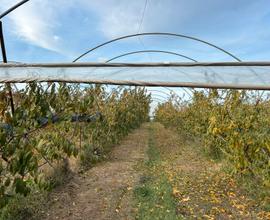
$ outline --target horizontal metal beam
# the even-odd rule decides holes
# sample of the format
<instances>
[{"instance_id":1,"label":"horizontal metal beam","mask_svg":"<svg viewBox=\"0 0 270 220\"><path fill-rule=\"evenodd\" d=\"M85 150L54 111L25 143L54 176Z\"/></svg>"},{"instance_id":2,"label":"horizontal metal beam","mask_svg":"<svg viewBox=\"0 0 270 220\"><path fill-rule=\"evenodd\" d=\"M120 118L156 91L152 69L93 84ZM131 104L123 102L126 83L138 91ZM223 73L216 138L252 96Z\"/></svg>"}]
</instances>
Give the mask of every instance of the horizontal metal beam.
<instances>
[{"instance_id":1,"label":"horizontal metal beam","mask_svg":"<svg viewBox=\"0 0 270 220\"><path fill-rule=\"evenodd\" d=\"M235 89L258 90L270 90L270 84L268 85L258 85L258 86L250 84L235 84L213 83L200 83L178 82L163 82L155 81L151 82L147 81L123 80L96 80L72 79L62 79L60 80L56 78L54 79L49 79L37 77L38 78L24 79L13 79L1 80L0 78L0 83L19 83L42 82L59 82L74 83L99 84L116 85L137 86L141 86L146 87L144 86L153 87L159 87L163 86L170 87L176 87L199 88L207 88L212 89L210 88L221 89Z\"/></svg>"},{"instance_id":2,"label":"horizontal metal beam","mask_svg":"<svg viewBox=\"0 0 270 220\"><path fill-rule=\"evenodd\" d=\"M270 62L254 61L250 61L252 62L161 62L139 63L100 63L96 62L66 63L8 63L6 64L2 63L0 64L0 68L7 68L12 67L16 68L21 67L41 67L39 68L46 67L58 68L75 67L190 67L196 67L194 66L203 67L211 67L215 66L219 67L240 66L255 66L253 67L260 66L269 66L270 68Z\"/></svg>"}]
</instances>

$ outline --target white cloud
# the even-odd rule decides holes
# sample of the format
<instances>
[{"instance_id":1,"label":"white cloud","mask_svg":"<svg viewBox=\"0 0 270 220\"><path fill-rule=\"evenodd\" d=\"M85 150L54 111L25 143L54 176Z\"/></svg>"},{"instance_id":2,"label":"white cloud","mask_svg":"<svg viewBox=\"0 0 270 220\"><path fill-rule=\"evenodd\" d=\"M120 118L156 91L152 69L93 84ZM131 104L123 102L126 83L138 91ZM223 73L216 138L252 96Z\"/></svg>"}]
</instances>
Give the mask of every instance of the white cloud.
<instances>
[{"instance_id":1,"label":"white cloud","mask_svg":"<svg viewBox=\"0 0 270 220\"><path fill-rule=\"evenodd\" d=\"M60 37L56 35L54 35L53 38L55 41L59 41L60 39Z\"/></svg>"},{"instance_id":2,"label":"white cloud","mask_svg":"<svg viewBox=\"0 0 270 220\"><path fill-rule=\"evenodd\" d=\"M41 47L45 49L61 53L62 50L60 46L60 42L61 38L55 33L59 25L57 22L57 12L60 4L68 1L58 0L53 1L47 0L32 0L27 3L14 11L12 14L8 15L8 20L11 22L9 31L19 38L33 45ZM11 6L10 1L8 0L0 0L4 2L0 7L3 11L4 10Z\"/></svg>"},{"instance_id":3,"label":"white cloud","mask_svg":"<svg viewBox=\"0 0 270 220\"><path fill-rule=\"evenodd\" d=\"M67 54L71 47L77 47L74 39L81 40L82 36L91 34L91 42L99 41L103 35L110 39L114 37L129 34L137 33L145 2L145 0L75 0L31 0L8 16L8 22L9 29L15 35L26 42L49 50ZM141 31L145 32L156 31L173 32L194 35L213 42L219 45L231 48L240 43L245 44L249 41L252 43L258 40L258 32L264 38L268 37L269 33L268 29L263 27L261 20L265 21L264 17L270 12L269 7L263 7L263 3L267 4L268 0L252 1L248 4L243 0L236 1L231 0L225 1L204 0L206 1L190 0L148 0L148 7L147 7ZM74 10L75 15L74 19L80 19L85 24L79 24L80 20L75 20L73 24L75 30L69 30L65 24L61 25L59 20L67 23L73 21L72 14ZM4 10L16 3L10 0L0 0L0 9ZM163 44L166 48L170 45L172 45L172 41L168 41L168 44ZM94 24L87 31L83 28L88 28L88 24ZM69 44L71 35L73 43ZM93 18L93 22L88 22ZM147 38L145 38L148 47ZM182 48L183 44L179 44ZM266 37L263 36L267 33Z\"/></svg>"},{"instance_id":4,"label":"white cloud","mask_svg":"<svg viewBox=\"0 0 270 220\"><path fill-rule=\"evenodd\" d=\"M124 0L109 0L105 1L95 0L90 1L86 0L82 0L81 3L94 13L98 14L99 20L99 29L106 37L110 38L138 32L139 27L139 22L141 18L145 0L130 1Z\"/></svg>"},{"instance_id":5,"label":"white cloud","mask_svg":"<svg viewBox=\"0 0 270 220\"><path fill-rule=\"evenodd\" d=\"M148 6L146 10L142 31L148 32L153 31L159 31L181 33L185 33L198 36L207 37L211 40L211 36L219 35L220 42L223 42L222 35L226 32L231 32L233 37L239 38L238 34L241 30L246 28L248 23L256 27L255 21L261 20L264 15L270 12L269 7L263 7L267 2L266 0L252 1L248 3L244 0L240 0L236 3L234 0L222 1L204 0L206 1L190 0L148 0ZM137 33L140 20L144 6L145 0L138 0L134 1L124 0L80 0L85 9L89 9L93 13L97 14L98 18L97 26L107 38L111 38L124 35Z\"/></svg>"}]
</instances>

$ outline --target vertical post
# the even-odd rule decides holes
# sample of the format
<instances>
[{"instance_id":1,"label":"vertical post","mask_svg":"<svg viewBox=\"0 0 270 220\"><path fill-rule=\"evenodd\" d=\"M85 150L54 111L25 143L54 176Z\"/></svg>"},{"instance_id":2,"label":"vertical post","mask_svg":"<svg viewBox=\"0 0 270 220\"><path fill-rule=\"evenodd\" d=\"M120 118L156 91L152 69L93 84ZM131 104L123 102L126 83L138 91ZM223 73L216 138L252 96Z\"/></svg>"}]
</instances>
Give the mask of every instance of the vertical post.
<instances>
[{"instance_id":1,"label":"vertical post","mask_svg":"<svg viewBox=\"0 0 270 220\"><path fill-rule=\"evenodd\" d=\"M0 21L0 41L1 49L2 53L3 63L7 63L7 59L5 47L3 31L2 25L2 21ZM6 83L9 95L10 102L11 106L12 115L14 115L15 110L14 105L12 91L10 83Z\"/></svg>"},{"instance_id":2,"label":"vertical post","mask_svg":"<svg viewBox=\"0 0 270 220\"><path fill-rule=\"evenodd\" d=\"M6 53L4 40L3 33L2 21L0 21L0 39L2 54L2 58L4 63L7 63L7 58Z\"/></svg>"},{"instance_id":3,"label":"vertical post","mask_svg":"<svg viewBox=\"0 0 270 220\"><path fill-rule=\"evenodd\" d=\"M79 145L81 145L79 147L81 152L82 148L82 126L80 123L79 128L80 135L79 133L80 137L79 143L80 141Z\"/></svg>"}]
</instances>

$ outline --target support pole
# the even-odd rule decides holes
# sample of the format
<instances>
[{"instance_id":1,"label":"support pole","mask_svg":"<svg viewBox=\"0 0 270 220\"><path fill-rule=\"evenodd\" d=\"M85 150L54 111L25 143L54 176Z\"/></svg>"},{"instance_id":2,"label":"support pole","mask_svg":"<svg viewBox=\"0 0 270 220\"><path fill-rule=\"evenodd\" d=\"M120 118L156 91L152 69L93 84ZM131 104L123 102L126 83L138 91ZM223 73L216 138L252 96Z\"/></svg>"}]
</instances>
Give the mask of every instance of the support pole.
<instances>
[{"instance_id":1,"label":"support pole","mask_svg":"<svg viewBox=\"0 0 270 220\"><path fill-rule=\"evenodd\" d=\"M16 9L29 1L30 0L24 0L20 2L10 8L1 14L0 15L0 19L1 19Z\"/></svg>"},{"instance_id":2,"label":"support pole","mask_svg":"<svg viewBox=\"0 0 270 220\"><path fill-rule=\"evenodd\" d=\"M0 41L1 49L2 53L3 63L7 63L7 59L5 47L3 31L2 25L2 21L0 21ZM13 99L11 84L10 83L6 83L7 88L9 96L11 108L12 115L14 115L15 109Z\"/></svg>"}]
</instances>

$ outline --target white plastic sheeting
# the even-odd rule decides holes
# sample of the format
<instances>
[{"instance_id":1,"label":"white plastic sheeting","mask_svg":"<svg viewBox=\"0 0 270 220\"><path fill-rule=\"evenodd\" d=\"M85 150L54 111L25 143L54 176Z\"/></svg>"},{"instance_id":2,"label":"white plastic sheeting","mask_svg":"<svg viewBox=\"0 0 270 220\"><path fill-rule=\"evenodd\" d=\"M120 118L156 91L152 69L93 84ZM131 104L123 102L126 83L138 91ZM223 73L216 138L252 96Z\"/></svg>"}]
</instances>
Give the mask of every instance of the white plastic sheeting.
<instances>
[{"instance_id":1,"label":"white plastic sheeting","mask_svg":"<svg viewBox=\"0 0 270 220\"><path fill-rule=\"evenodd\" d=\"M126 85L157 86L185 87L202 88L224 88L247 89L270 89L270 62L222 62L218 63L106 63L71 63L37 64L0 64L0 83L10 82L11 83L30 82L34 81L43 82L49 81L77 83L94 83Z\"/></svg>"}]
</instances>

